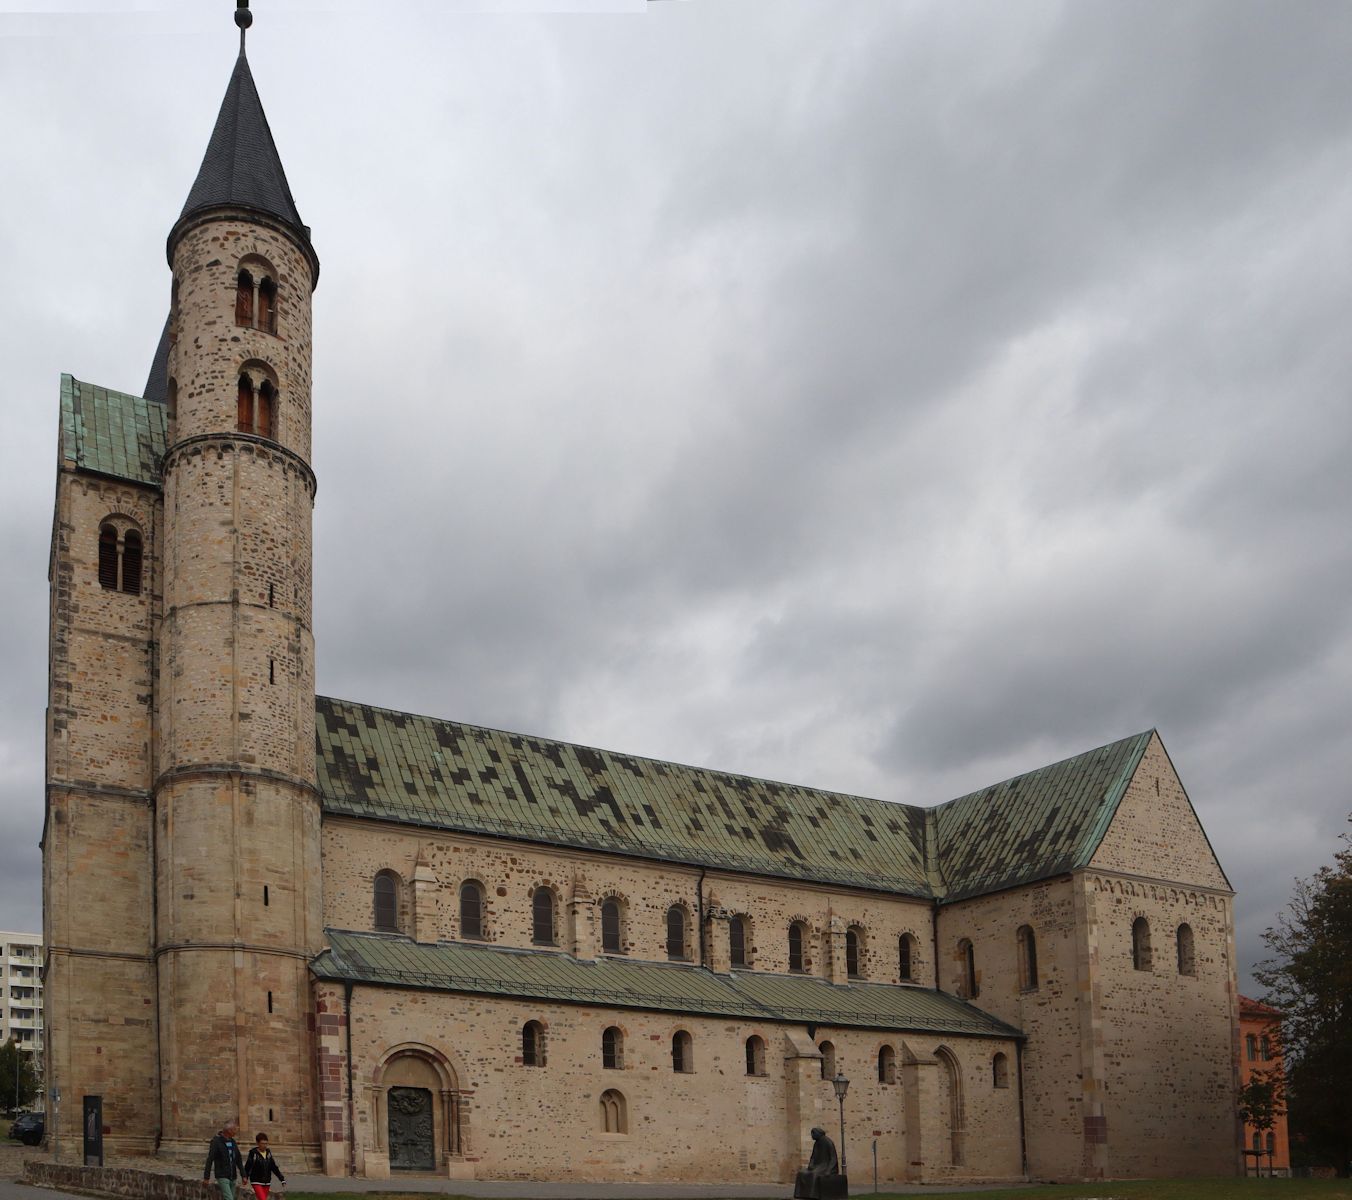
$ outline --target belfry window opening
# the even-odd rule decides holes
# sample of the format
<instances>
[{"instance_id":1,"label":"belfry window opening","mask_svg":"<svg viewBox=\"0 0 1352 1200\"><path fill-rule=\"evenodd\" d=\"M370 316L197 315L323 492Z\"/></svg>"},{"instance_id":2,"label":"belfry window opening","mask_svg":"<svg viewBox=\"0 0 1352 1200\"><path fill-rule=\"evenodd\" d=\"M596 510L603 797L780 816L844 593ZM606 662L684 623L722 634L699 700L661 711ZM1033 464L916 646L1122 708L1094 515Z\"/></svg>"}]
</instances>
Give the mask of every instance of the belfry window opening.
<instances>
[{"instance_id":1,"label":"belfry window opening","mask_svg":"<svg viewBox=\"0 0 1352 1200\"><path fill-rule=\"evenodd\" d=\"M102 588L109 591L119 591L132 595L139 595L142 589L143 544L139 530L127 529L120 537L115 526L105 522L99 529L98 558L98 579Z\"/></svg>"},{"instance_id":2,"label":"belfry window opening","mask_svg":"<svg viewBox=\"0 0 1352 1200\"><path fill-rule=\"evenodd\" d=\"M271 334L276 334L277 300L277 285L271 277L264 275L256 281L250 270L240 269L236 279L235 322L238 327L253 328Z\"/></svg>"},{"instance_id":3,"label":"belfry window opening","mask_svg":"<svg viewBox=\"0 0 1352 1200\"><path fill-rule=\"evenodd\" d=\"M237 414L237 431L269 439L274 438L274 432L277 392L270 380L264 379L256 389L250 376L246 373L240 375L238 385Z\"/></svg>"}]
</instances>

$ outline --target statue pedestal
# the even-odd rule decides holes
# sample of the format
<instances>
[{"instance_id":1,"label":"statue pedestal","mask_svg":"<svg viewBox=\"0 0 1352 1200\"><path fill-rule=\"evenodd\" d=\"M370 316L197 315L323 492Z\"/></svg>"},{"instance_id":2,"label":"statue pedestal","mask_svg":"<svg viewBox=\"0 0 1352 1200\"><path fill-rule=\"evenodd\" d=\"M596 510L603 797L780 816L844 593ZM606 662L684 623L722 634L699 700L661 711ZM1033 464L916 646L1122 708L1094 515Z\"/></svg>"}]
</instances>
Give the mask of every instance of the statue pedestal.
<instances>
[{"instance_id":1,"label":"statue pedestal","mask_svg":"<svg viewBox=\"0 0 1352 1200\"><path fill-rule=\"evenodd\" d=\"M848 1195L848 1183L847 1176L840 1174L823 1175L807 1171L799 1171L796 1176L794 1192L795 1200L844 1200Z\"/></svg>"}]
</instances>

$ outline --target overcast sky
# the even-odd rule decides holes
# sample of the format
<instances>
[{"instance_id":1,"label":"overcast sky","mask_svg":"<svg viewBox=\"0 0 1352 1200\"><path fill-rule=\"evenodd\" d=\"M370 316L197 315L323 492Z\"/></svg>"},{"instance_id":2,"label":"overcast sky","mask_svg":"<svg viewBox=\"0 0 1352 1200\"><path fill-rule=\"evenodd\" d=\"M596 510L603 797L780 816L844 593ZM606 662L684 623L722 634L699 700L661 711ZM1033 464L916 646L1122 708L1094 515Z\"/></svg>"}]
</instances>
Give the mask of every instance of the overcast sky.
<instances>
[{"instance_id":1,"label":"overcast sky","mask_svg":"<svg viewBox=\"0 0 1352 1200\"><path fill-rule=\"evenodd\" d=\"M315 300L316 636L323 694L911 803L930 804L1152 726L1158 728L1235 888L1242 973L1297 877L1330 859L1351 807L1352 516L1352 9L1330 2L989 3L744 0L638 3L256 3L248 55L296 198L324 266ZM58 14L0 12L0 318L8 434L0 444L0 928L39 929L48 548L60 374L139 393L170 296L163 244L196 172L237 51L229 1L119 2Z\"/></svg>"}]
</instances>

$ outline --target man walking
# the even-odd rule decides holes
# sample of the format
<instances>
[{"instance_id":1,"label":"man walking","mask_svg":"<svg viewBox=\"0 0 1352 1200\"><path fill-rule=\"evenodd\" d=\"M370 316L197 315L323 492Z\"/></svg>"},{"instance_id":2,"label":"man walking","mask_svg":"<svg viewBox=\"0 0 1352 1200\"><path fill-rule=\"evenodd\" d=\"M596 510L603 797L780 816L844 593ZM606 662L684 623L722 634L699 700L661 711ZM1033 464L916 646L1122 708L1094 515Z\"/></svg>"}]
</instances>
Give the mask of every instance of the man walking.
<instances>
[{"instance_id":1,"label":"man walking","mask_svg":"<svg viewBox=\"0 0 1352 1200\"><path fill-rule=\"evenodd\" d=\"M232 1121L226 1123L210 1142L203 1179L208 1181L214 1172L217 1185L221 1192L223 1200L235 1200L235 1178L243 1173L243 1161L236 1141L237 1125Z\"/></svg>"}]
</instances>

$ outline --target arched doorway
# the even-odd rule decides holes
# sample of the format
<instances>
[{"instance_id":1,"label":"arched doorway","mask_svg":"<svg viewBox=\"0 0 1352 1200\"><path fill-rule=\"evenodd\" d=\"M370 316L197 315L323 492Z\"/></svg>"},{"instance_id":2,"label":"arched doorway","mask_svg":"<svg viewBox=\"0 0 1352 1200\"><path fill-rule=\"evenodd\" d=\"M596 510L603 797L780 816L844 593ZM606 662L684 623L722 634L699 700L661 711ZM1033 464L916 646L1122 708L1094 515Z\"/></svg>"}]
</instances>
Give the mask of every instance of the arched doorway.
<instances>
[{"instance_id":1,"label":"arched doorway","mask_svg":"<svg viewBox=\"0 0 1352 1200\"><path fill-rule=\"evenodd\" d=\"M949 1165L962 1166L964 1161L964 1119L961 1074L956 1058L950 1049L941 1045L934 1053L939 1066L938 1078L939 1092L937 1107L946 1135Z\"/></svg>"},{"instance_id":2,"label":"arched doorway","mask_svg":"<svg viewBox=\"0 0 1352 1200\"><path fill-rule=\"evenodd\" d=\"M463 1156L461 1098L456 1072L444 1056L425 1046L406 1045L392 1049L372 1078L376 1138L384 1144L376 1147L387 1154L390 1171L441 1172L450 1160Z\"/></svg>"}]
</instances>

